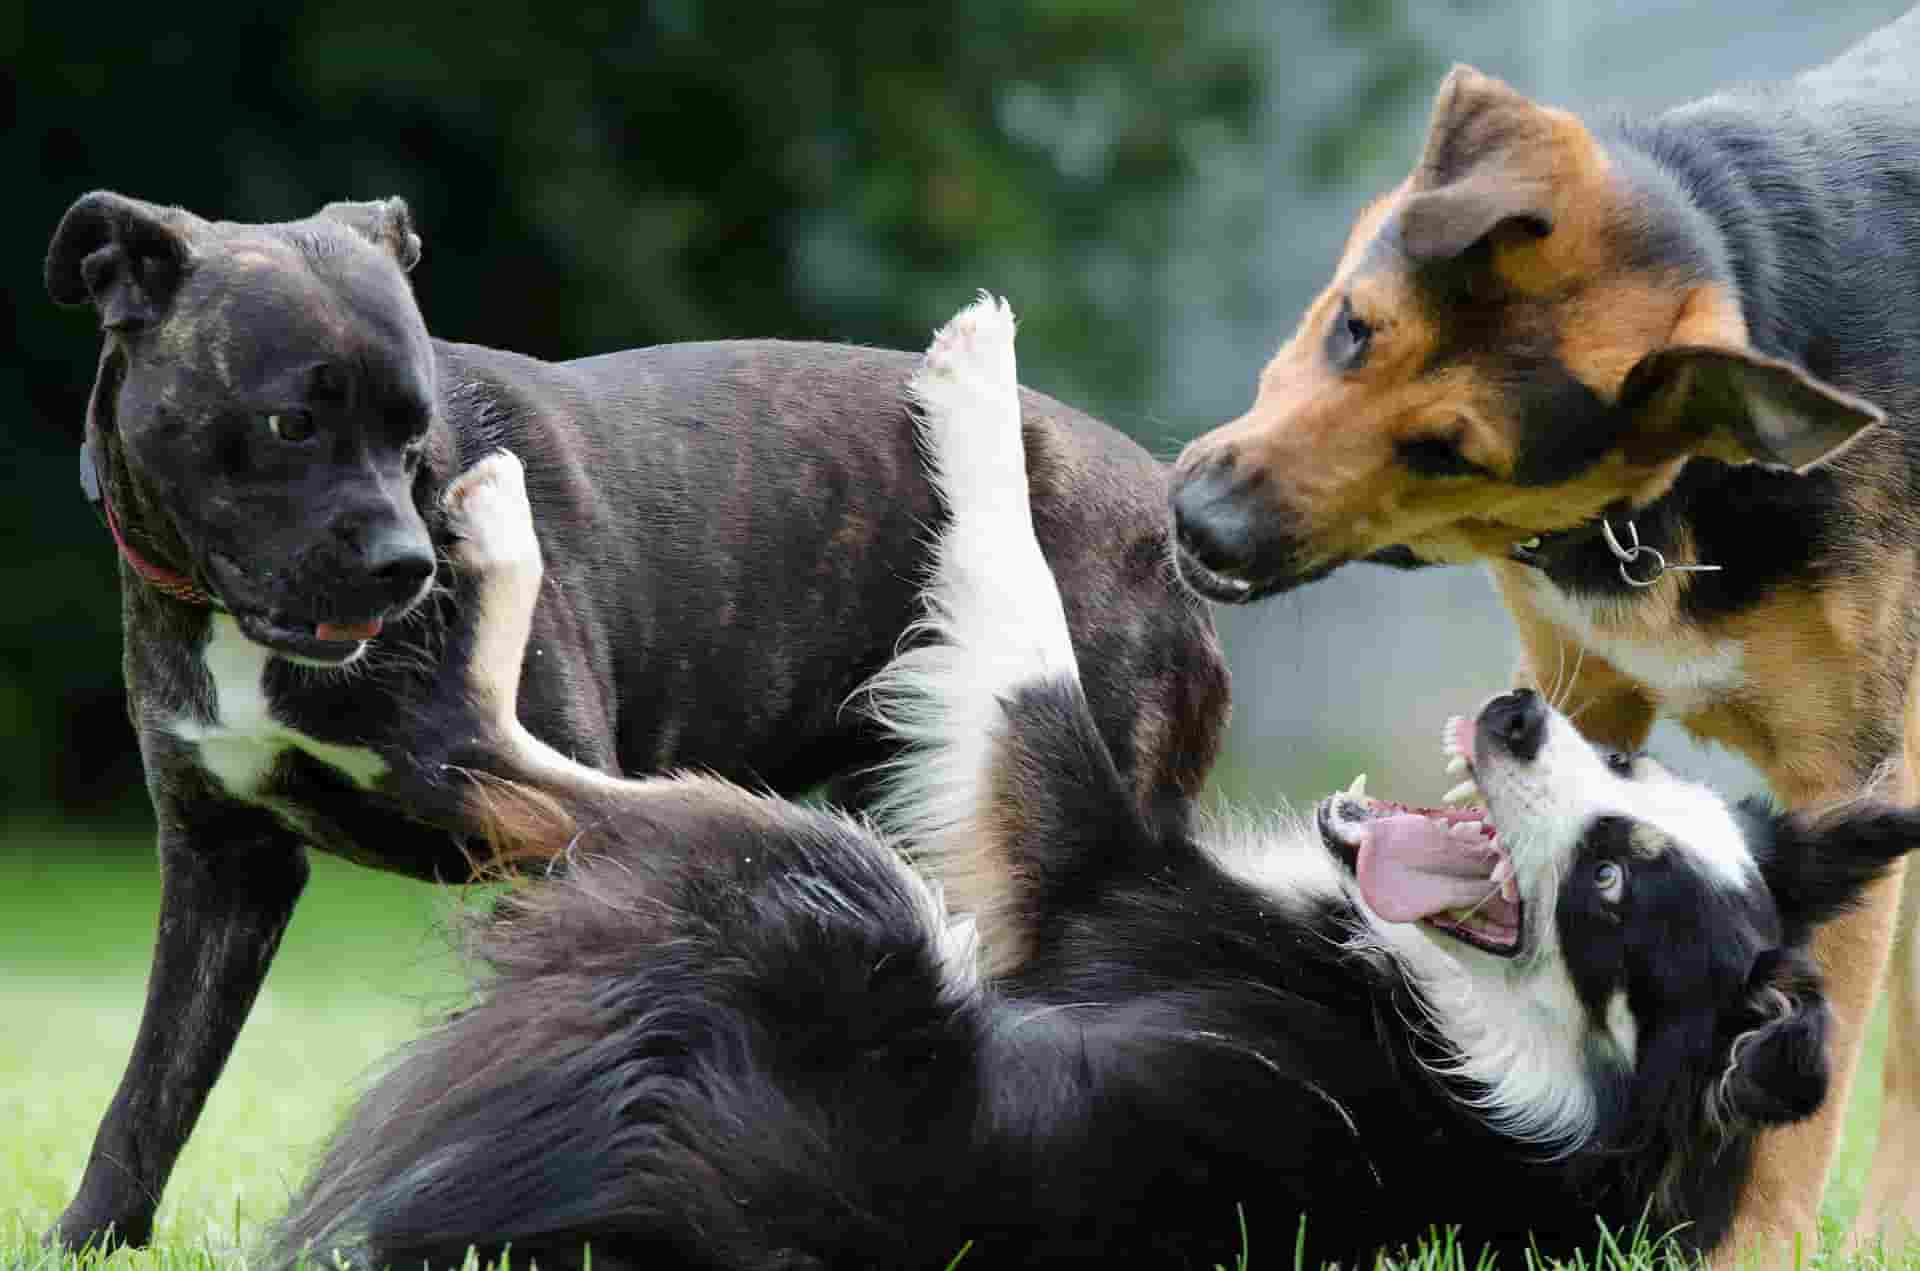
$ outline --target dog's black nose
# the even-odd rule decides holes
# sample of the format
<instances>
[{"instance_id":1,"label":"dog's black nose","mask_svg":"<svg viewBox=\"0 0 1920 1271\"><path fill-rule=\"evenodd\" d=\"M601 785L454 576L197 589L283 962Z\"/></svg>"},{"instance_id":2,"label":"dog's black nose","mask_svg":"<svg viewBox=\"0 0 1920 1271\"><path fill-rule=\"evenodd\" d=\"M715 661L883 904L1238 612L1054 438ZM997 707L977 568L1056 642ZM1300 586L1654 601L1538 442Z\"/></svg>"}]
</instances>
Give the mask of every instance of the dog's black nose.
<instances>
[{"instance_id":1,"label":"dog's black nose","mask_svg":"<svg viewBox=\"0 0 1920 1271\"><path fill-rule=\"evenodd\" d=\"M1171 501L1176 536L1182 550L1206 568L1231 577L1243 577L1260 550L1257 519L1242 491L1236 490L1226 465L1211 464L1176 481Z\"/></svg>"},{"instance_id":2,"label":"dog's black nose","mask_svg":"<svg viewBox=\"0 0 1920 1271\"><path fill-rule=\"evenodd\" d=\"M1519 689L1494 699L1481 712L1476 730L1479 735L1521 761L1531 761L1537 754L1546 736L1548 717L1546 708L1537 693L1530 689Z\"/></svg>"},{"instance_id":3,"label":"dog's black nose","mask_svg":"<svg viewBox=\"0 0 1920 1271\"><path fill-rule=\"evenodd\" d=\"M394 603L405 603L414 599L435 570L435 560L430 541L423 536L396 530L375 536L368 544L366 559L368 572Z\"/></svg>"}]
</instances>

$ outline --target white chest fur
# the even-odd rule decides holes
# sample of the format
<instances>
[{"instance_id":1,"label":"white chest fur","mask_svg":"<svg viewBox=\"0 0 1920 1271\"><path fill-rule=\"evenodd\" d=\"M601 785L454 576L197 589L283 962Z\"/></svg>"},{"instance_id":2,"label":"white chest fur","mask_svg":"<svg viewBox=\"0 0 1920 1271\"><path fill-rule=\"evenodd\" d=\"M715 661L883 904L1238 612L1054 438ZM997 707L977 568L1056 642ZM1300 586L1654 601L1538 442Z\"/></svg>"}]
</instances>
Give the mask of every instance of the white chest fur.
<instances>
[{"instance_id":1,"label":"white chest fur","mask_svg":"<svg viewBox=\"0 0 1920 1271\"><path fill-rule=\"evenodd\" d=\"M388 770L385 760L368 748L319 741L275 719L263 679L271 653L243 637L233 617L218 613L212 617L202 659L211 687L211 719L181 718L173 724L174 735L197 746L202 765L235 797L250 798L259 795L275 762L289 749L296 749L333 768L362 788L369 788Z\"/></svg>"},{"instance_id":2,"label":"white chest fur","mask_svg":"<svg viewBox=\"0 0 1920 1271\"><path fill-rule=\"evenodd\" d=\"M1536 571L1526 570L1529 597L1543 617L1569 634L1579 646L1600 657L1651 692L1663 713L1680 718L1722 702L1745 684L1744 649L1738 640L1710 639L1684 633L1656 636L1644 632L1629 620L1615 620L1605 602L1596 604L1568 595ZM1544 678L1555 674L1554 667L1534 668Z\"/></svg>"}]
</instances>

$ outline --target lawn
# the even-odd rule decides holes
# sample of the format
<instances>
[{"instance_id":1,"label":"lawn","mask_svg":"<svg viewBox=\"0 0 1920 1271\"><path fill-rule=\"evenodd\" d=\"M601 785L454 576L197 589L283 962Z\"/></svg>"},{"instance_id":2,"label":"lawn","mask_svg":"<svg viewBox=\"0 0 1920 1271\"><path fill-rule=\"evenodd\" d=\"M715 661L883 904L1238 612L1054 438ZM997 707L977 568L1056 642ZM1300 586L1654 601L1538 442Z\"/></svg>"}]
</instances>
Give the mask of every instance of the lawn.
<instances>
[{"instance_id":1,"label":"lawn","mask_svg":"<svg viewBox=\"0 0 1920 1271\"><path fill-rule=\"evenodd\" d=\"M237 1265L286 1200L317 1145L380 1058L458 995L461 983L442 931L458 902L455 894L316 857L313 880L239 1046L177 1168L159 1214L155 1247L106 1259L105 1267L165 1271ZM56 828L14 829L0 837L0 1193L0 1270L73 1266L41 1252L34 1237L52 1222L78 1179L97 1119L111 1095L136 1028L155 916L157 876L150 849L105 852ZM1828 1205L1829 1228L1840 1230L1857 1204L1877 1107L1877 1092L1867 1082L1851 1111L1848 1139ZM1249 1266L1290 1266L1290 1238L1258 1230L1256 1218ZM1435 1248L1422 1265L1458 1265L1459 1254ZM1878 1266L1880 1259L1834 1259L1833 1265ZM1920 1269L1920 1248L1893 1262Z\"/></svg>"}]
</instances>

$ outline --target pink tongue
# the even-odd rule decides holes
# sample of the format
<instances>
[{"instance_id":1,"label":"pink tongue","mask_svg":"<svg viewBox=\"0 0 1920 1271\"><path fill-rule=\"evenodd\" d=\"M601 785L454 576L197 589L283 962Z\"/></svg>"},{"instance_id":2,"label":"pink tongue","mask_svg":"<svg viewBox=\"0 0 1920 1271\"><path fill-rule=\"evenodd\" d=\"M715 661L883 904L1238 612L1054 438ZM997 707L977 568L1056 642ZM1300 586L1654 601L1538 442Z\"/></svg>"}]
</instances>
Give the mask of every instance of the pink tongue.
<instances>
[{"instance_id":1,"label":"pink tongue","mask_svg":"<svg viewBox=\"0 0 1920 1271\"><path fill-rule=\"evenodd\" d=\"M1365 902L1380 917L1392 922L1412 922L1458 908L1472 908L1484 902L1495 889L1489 877L1498 857L1494 849L1452 839L1444 827L1416 814L1394 814L1367 823L1368 836L1359 848L1357 876Z\"/></svg>"},{"instance_id":2,"label":"pink tongue","mask_svg":"<svg viewBox=\"0 0 1920 1271\"><path fill-rule=\"evenodd\" d=\"M359 623L343 623L323 622L316 624L315 633L320 640L341 642L369 640L378 635L383 625L382 620L378 618Z\"/></svg>"}]
</instances>

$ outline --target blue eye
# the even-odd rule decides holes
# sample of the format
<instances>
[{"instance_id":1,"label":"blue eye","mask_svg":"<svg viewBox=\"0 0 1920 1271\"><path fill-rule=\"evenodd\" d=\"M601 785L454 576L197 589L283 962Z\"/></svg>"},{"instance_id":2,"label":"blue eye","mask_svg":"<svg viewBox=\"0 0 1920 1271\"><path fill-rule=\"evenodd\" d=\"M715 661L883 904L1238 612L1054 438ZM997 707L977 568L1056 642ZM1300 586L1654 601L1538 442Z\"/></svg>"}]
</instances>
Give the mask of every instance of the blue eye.
<instances>
[{"instance_id":1,"label":"blue eye","mask_svg":"<svg viewBox=\"0 0 1920 1271\"><path fill-rule=\"evenodd\" d=\"M1594 869L1593 880L1595 886L1602 898L1610 903L1618 901L1623 893L1626 879L1625 868L1615 861L1601 861Z\"/></svg>"}]
</instances>

